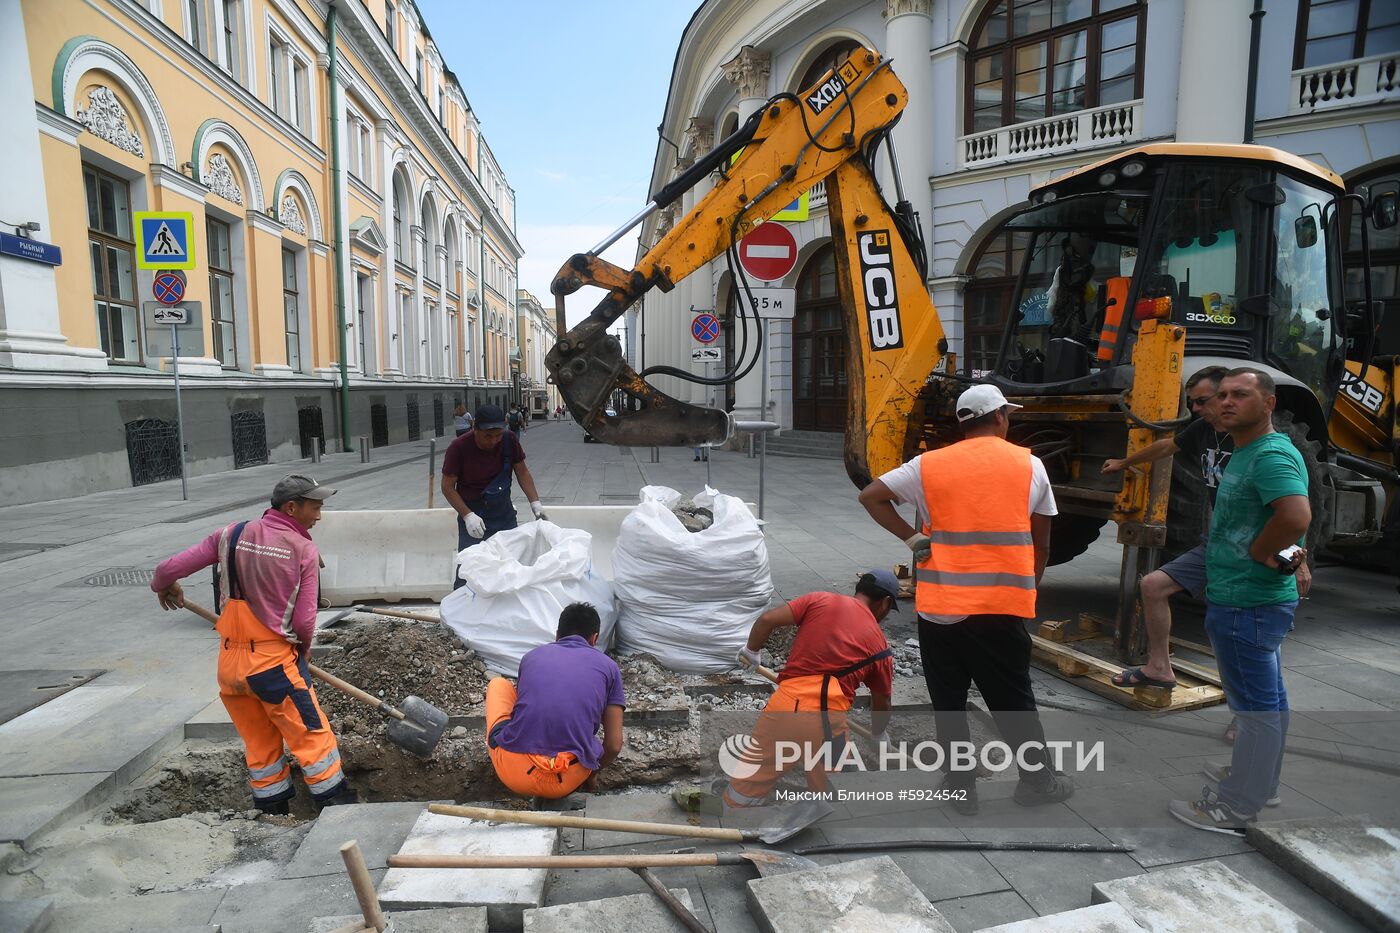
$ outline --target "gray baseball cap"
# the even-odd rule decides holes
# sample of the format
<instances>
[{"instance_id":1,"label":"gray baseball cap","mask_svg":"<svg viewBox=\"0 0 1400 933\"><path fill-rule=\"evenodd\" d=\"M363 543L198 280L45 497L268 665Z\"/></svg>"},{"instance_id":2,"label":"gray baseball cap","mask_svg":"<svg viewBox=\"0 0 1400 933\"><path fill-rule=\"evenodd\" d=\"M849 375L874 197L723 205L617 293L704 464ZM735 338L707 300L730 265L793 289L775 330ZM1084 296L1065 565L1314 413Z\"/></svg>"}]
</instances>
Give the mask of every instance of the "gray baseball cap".
<instances>
[{"instance_id":1,"label":"gray baseball cap","mask_svg":"<svg viewBox=\"0 0 1400 933\"><path fill-rule=\"evenodd\" d=\"M898 599L900 586L897 579L891 570L884 568L876 568L867 571L865 575L871 578L876 588L881 590L892 599Z\"/></svg>"},{"instance_id":2,"label":"gray baseball cap","mask_svg":"<svg viewBox=\"0 0 1400 933\"><path fill-rule=\"evenodd\" d=\"M274 488L271 499L272 508L279 508L286 503L299 498L303 498L323 501L336 493L336 489L320 484L311 477L301 474L288 474L279 481Z\"/></svg>"}]
</instances>

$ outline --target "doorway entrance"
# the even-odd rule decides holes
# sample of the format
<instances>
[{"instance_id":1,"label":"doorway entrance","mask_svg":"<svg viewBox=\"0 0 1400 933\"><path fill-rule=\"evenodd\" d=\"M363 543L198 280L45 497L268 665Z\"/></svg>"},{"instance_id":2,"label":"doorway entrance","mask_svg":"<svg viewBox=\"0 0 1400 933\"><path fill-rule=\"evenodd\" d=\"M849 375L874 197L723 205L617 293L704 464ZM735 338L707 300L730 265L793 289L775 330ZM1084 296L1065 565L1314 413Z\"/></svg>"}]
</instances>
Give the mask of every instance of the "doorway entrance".
<instances>
[{"instance_id":1,"label":"doorway entrance","mask_svg":"<svg viewBox=\"0 0 1400 933\"><path fill-rule=\"evenodd\" d=\"M847 339L837 287L834 248L829 242L809 259L798 280L796 314L794 325L794 380L793 417L795 430L844 433L847 408L848 387L845 362Z\"/></svg>"}]
</instances>

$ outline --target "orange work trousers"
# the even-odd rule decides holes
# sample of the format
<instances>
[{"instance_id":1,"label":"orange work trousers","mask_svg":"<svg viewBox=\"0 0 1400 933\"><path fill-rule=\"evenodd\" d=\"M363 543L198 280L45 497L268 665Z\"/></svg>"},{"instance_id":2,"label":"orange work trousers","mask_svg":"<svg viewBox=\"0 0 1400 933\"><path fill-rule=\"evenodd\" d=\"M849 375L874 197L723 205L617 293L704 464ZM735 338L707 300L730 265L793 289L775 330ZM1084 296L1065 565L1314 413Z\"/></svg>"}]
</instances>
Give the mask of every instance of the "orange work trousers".
<instances>
[{"instance_id":1,"label":"orange work trousers","mask_svg":"<svg viewBox=\"0 0 1400 933\"><path fill-rule=\"evenodd\" d=\"M497 677L490 681L486 692L485 707L489 755L499 779L511 791L522 796L552 799L562 798L573 792L588 779L593 772L579 763L572 752L561 752L552 756L514 752L494 745L490 739L497 726L510 719L517 699L517 688L505 677Z\"/></svg>"},{"instance_id":2,"label":"orange work trousers","mask_svg":"<svg viewBox=\"0 0 1400 933\"><path fill-rule=\"evenodd\" d=\"M229 599L215 627L222 639L217 671L221 699L245 745L245 755L254 802L261 807L295 797L289 761L284 753L284 744L297 761L313 800L322 801L339 793L344 778L336 739L309 683L309 672L299 661L293 646L281 638L269 638L270 630L258 620L244 600Z\"/></svg>"},{"instance_id":3,"label":"orange work trousers","mask_svg":"<svg viewBox=\"0 0 1400 933\"><path fill-rule=\"evenodd\" d=\"M724 802L730 807L761 806L787 769L804 768L810 755L816 766L805 770L805 778L809 789L817 792L829 790L827 762L834 761L845 740L846 716L850 703L837 679L811 674L781 681L759 718L747 744L747 750L730 765L729 783L723 795ZM799 760L778 762L778 742L796 743L803 753ZM818 757L829 739L833 742L829 760ZM822 711L824 681L827 699L825 716Z\"/></svg>"}]
</instances>

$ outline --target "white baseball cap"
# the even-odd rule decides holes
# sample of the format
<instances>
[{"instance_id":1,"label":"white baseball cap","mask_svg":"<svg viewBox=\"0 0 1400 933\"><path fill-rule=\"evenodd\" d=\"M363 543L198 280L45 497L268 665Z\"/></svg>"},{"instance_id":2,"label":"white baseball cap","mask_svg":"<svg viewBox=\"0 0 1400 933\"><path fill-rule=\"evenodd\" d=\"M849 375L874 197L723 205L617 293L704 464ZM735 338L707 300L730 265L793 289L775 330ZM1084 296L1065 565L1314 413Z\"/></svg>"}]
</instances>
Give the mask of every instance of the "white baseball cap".
<instances>
[{"instance_id":1,"label":"white baseball cap","mask_svg":"<svg viewBox=\"0 0 1400 933\"><path fill-rule=\"evenodd\" d=\"M956 413L959 423L966 422L1006 407L1017 409L1024 407L1008 402L998 387L987 384L979 384L969 388L960 395L957 402Z\"/></svg>"}]
</instances>

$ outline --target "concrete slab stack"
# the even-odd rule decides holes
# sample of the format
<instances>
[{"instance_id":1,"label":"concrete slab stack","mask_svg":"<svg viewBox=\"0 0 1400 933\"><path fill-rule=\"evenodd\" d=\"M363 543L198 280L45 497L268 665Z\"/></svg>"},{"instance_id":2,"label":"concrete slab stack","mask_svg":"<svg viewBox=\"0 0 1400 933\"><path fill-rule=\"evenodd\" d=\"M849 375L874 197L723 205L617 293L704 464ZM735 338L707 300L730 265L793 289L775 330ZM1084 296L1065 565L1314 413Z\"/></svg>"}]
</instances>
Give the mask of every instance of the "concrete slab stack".
<instances>
[{"instance_id":1,"label":"concrete slab stack","mask_svg":"<svg viewBox=\"0 0 1400 933\"><path fill-rule=\"evenodd\" d=\"M1246 837L1265 856L1372 929L1400 929L1400 828L1376 825L1365 818L1327 818L1252 824Z\"/></svg>"},{"instance_id":2,"label":"concrete slab stack","mask_svg":"<svg viewBox=\"0 0 1400 933\"><path fill-rule=\"evenodd\" d=\"M858 933L953 933L954 929L888 855L748 881L748 895L752 915L768 933L808 933L813 930Z\"/></svg>"},{"instance_id":3,"label":"concrete slab stack","mask_svg":"<svg viewBox=\"0 0 1400 933\"><path fill-rule=\"evenodd\" d=\"M1210 861L1094 884L1092 898L1095 903L1110 901L1117 903L1141 925L1157 933L1194 933L1213 923L1226 923L1234 933L1320 933L1319 929L1223 864Z\"/></svg>"}]
</instances>

